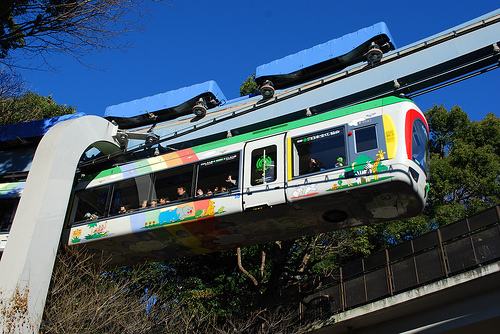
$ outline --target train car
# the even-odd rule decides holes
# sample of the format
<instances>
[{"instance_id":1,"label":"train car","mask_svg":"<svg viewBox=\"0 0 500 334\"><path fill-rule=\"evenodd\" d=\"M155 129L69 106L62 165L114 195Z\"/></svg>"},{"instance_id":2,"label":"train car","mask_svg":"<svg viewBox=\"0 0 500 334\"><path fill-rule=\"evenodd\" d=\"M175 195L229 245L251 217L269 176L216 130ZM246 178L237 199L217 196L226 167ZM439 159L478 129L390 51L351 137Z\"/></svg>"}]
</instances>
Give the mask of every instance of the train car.
<instances>
[{"instance_id":1,"label":"train car","mask_svg":"<svg viewBox=\"0 0 500 334\"><path fill-rule=\"evenodd\" d=\"M427 146L429 130L424 115L411 100L395 97L388 97L311 116L294 121L113 167L91 175L80 175L68 211L65 240L69 246L84 246L91 250L109 252L115 262L204 253L274 240L280 240L342 228L414 216L422 211L428 191L428 165Z\"/></svg>"}]
</instances>

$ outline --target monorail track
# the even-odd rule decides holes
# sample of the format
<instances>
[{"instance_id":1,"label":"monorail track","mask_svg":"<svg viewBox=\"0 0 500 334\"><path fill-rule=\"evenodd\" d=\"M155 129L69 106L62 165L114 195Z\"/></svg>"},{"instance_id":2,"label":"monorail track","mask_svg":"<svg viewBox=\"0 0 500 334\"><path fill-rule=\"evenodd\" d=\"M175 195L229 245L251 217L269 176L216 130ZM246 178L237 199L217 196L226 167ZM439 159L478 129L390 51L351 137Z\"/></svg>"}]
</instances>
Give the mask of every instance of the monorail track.
<instances>
[{"instance_id":1,"label":"monorail track","mask_svg":"<svg viewBox=\"0 0 500 334\"><path fill-rule=\"evenodd\" d=\"M307 110L314 114L390 95L418 96L490 71L499 67L500 57L500 9L426 39L396 50L384 56L380 62L374 66L363 64L357 64L343 71L286 90L278 91L274 97L264 102L258 96L243 102L219 107L198 122L192 122L189 116L178 120L156 125L154 132L160 136L160 142L169 147L195 140L200 144L200 138L217 136L224 137L229 131L234 135L304 117ZM94 159L81 164L80 168L85 168L116 157L112 155ZM144 145L140 144L130 147L120 155L143 150ZM150 127L143 127L130 132L145 133Z\"/></svg>"}]
</instances>

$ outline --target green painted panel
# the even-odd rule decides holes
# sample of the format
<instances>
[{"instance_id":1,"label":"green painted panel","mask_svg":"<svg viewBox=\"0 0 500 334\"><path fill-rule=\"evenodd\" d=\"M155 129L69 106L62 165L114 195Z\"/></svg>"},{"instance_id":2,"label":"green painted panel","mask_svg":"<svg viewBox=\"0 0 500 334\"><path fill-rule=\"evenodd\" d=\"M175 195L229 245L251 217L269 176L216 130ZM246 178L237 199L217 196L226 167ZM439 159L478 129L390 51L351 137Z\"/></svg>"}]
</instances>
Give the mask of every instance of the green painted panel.
<instances>
[{"instance_id":1,"label":"green painted panel","mask_svg":"<svg viewBox=\"0 0 500 334\"><path fill-rule=\"evenodd\" d=\"M287 123L273 126L268 128L257 130L253 132L236 136L229 138L193 147L193 152L198 153L237 143L252 140L287 131L309 125L341 117L375 108L410 100L403 98L392 96L338 109Z\"/></svg>"},{"instance_id":2,"label":"green painted panel","mask_svg":"<svg viewBox=\"0 0 500 334\"><path fill-rule=\"evenodd\" d=\"M394 97L387 97L343 108L337 109L320 114L308 117L287 123L281 124L232 137L193 147L192 150L196 153L204 152L210 150L234 144L257 139L309 125L349 115L367 110L410 100L404 98ZM97 179L121 173L122 173L121 167L115 167L98 173L94 178ZM134 169L145 167L150 167L147 158L134 162Z\"/></svg>"}]
</instances>

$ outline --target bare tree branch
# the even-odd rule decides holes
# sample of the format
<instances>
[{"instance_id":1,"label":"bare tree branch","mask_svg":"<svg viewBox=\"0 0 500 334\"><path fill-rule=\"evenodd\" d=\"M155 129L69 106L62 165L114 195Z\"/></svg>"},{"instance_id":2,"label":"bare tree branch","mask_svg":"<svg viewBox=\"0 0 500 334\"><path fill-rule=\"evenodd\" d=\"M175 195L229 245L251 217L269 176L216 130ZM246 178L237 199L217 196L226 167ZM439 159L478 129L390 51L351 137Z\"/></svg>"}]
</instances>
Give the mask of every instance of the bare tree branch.
<instances>
[{"instance_id":1,"label":"bare tree branch","mask_svg":"<svg viewBox=\"0 0 500 334\"><path fill-rule=\"evenodd\" d=\"M239 270L246 276L251 280L254 286L258 286L259 284L255 277L244 268L242 264L241 248L239 246L237 249L237 262Z\"/></svg>"},{"instance_id":2,"label":"bare tree branch","mask_svg":"<svg viewBox=\"0 0 500 334\"><path fill-rule=\"evenodd\" d=\"M264 277L264 273L266 261L266 254L264 250L262 250L261 253L261 258L260 273L260 277L262 278Z\"/></svg>"},{"instance_id":3,"label":"bare tree branch","mask_svg":"<svg viewBox=\"0 0 500 334\"><path fill-rule=\"evenodd\" d=\"M7 0L2 0L0 4L0 62L6 64L12 64L9 58L13 50L20 49L29 54L44 54L55 51L69 54L76 57L87 51L111 47L110 39L130 30L131 23L129 14L131 9L138 7L142 0L27 0L23 1Z\"/></svg>"},{"instance_id":4,"label":"bare tree branch","mask_svg":"<svg viewBox=\"0 0 500 334\"><path fill-rule=\"evenodd\" d=\"M0 100L11 98L18 96L24 91L24 86L22 81L19 75L9 70L0 68Z\"/></svg>"}]
</instances>

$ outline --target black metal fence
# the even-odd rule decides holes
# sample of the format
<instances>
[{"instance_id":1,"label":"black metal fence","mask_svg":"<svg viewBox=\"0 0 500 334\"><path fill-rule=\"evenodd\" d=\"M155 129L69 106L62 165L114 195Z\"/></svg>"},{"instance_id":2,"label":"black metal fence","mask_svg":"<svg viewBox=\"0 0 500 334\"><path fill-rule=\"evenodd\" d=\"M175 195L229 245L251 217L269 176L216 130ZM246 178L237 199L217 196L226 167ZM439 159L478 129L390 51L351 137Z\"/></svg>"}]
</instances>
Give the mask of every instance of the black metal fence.
<instances>
[{"instance_id":1,"label":"black metal fence","mask_svg":"<svg viewBox=\"0 0 500 334\"><path fill-rule=\"evenodd\" d=\"M361 258L350 262L340 268L336 279L332 283L304 299L301 307L304 320L314 320L328 317L333 314L384 298L415 287L448 277L484 264L500 259L500 207L496 206L470 217L445 226L414 239L373 254L366 258Z\"/></svg>"}]
</instances>

